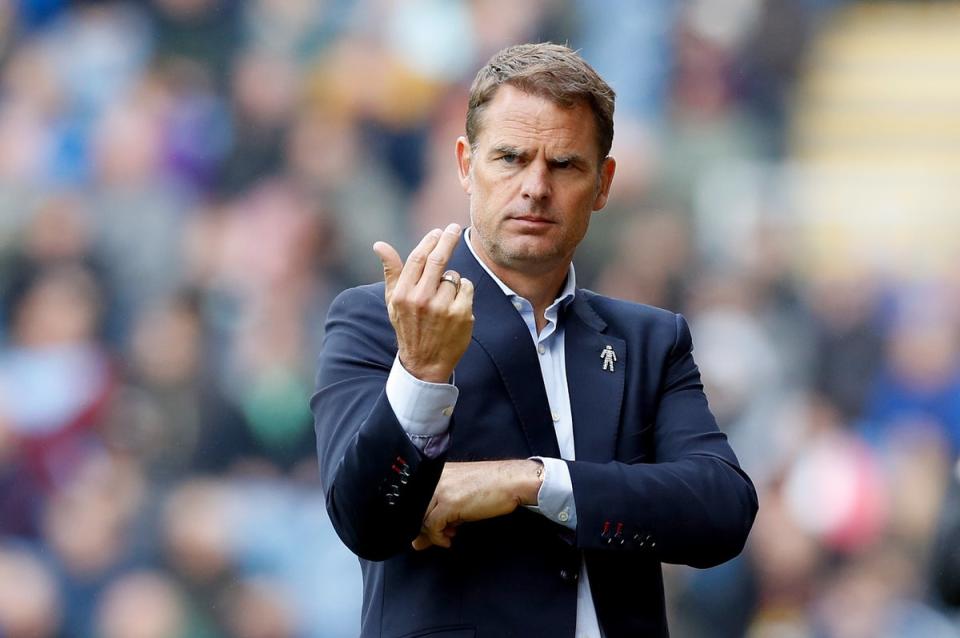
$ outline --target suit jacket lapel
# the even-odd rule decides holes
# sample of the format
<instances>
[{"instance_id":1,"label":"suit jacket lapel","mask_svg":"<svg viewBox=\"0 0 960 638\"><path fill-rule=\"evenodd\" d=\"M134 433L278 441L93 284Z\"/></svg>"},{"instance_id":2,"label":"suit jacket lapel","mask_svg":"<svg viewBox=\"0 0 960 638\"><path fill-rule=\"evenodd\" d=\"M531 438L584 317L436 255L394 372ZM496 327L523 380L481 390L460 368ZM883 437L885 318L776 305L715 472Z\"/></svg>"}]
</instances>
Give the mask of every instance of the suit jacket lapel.
<instances>
[{"instance_id":1,"label":"suit jacket lapel","mask_svg":"<svg viewBox=\"0 0 960 638\"><path fill-rule=\"evenodd\" d=\"M606 324L589 304L583 291L578 291L565 316L565 347L566 369L573 421L576 459L583 461L605 462L614 458L624 388L627 360L626 341L606 333ZM612 362L612 371L609 365L605 367L603 354L609 345L617 360Z\"/></svg>"},{"instance_id":2,"label":"suit jacket lapel","mask_svg":"<svg viewBox=\"0 0 960 638\"><path fill-rule=\"evenodd\" d=\"M499 372L516 412L530 447L531 455L559 458L560 454L534 344L526 324L503 292L475 259L462 239L458 245L448 267L455 270L475 283L474 314L476 318L473 331L473 339L489 356Z\"/></svg>"}]
</instances>

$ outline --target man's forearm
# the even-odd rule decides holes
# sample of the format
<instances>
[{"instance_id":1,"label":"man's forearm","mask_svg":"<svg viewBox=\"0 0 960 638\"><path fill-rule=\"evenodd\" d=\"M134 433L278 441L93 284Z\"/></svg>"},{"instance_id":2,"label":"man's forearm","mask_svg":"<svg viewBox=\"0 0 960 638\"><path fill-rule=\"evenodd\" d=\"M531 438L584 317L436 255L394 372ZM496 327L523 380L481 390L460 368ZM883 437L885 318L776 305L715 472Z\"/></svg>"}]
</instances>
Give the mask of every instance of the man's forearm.
<instances>
[{"instance_id":1,"label":"man's forearm","mask_svg":"<svg viewBox=\"0 0 960 638\"><path fill-rule=\"evenodd\" d=\"M462 523L483 520L509 514L519 506L536 504L539 490L543 480L543 465L538 461L530 459L447 463L425 516L422 533L414 543L414 548L423 549L433 544L449 548L457 526Z\"/></svg>"}]
</instances>

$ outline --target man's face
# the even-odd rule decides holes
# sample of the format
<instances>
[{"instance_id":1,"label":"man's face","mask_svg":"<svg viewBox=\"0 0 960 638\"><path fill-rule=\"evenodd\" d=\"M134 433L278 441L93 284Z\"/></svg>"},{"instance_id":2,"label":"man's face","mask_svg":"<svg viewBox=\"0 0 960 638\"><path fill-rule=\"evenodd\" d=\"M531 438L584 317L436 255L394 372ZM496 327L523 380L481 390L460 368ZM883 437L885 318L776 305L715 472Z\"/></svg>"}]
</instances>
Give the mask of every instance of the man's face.
<instances>
[{"instance_id":1,"label":"man's face","mask_svg":"<svg viewBox=\"0 0 960 638\"><path fill-rule=\"evenodd\" d=\"M565 268L586 232L591 213L605 206L616 163L609 157L599 164L596 126L591 108L584 103L566 109L545 98L526 93L510 85L502 85L481 114L481 125L475 149L470 149L465 138L458 139L457 152L461 183L469 195L473 244L491 265L527 274L537 274Z\"/></svg>"}]
</instances>

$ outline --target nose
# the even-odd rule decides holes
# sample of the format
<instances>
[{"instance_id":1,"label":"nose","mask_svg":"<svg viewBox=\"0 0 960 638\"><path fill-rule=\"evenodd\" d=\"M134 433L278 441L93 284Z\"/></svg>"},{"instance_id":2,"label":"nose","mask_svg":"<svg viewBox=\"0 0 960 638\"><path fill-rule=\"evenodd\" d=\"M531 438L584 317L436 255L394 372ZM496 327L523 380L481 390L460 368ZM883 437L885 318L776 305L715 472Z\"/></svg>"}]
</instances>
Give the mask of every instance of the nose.
<instances>
[{"instance_id":1,"label":"nose","mask_svg":"<svg viewBox=\"0 0 960 638\"><path fill-rule=\"evenodd\" d=\"M550 179L549 168L543 160L539 158L529 163L524 172L521 189L521 193L524 199L538 200L542 200L546 198L550 195Z\"/></svg>"}]
</instances>

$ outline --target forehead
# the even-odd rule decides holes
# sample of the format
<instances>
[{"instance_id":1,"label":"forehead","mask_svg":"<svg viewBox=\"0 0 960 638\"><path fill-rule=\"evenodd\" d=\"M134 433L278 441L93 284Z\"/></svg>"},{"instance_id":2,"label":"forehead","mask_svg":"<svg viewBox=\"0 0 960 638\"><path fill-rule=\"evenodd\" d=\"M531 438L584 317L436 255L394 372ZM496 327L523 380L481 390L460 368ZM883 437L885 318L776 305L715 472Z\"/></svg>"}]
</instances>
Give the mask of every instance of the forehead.
<instances>
[{"instance_id":1,"label":"forehead","mask_svg":"<svg viewBox=\"0 0 960 638\"><path fill-rule=\"evenodd\" d=\"M592 157L598 153L596 126L592 110L585 102L579 102L569 108L561 106L547 98L528 93L510 85L502 85L487 104L482 113L478 143L485 148L501 145L507 145L524 149L543 146L549 149Z\"/></svg>"}]
</instances>

